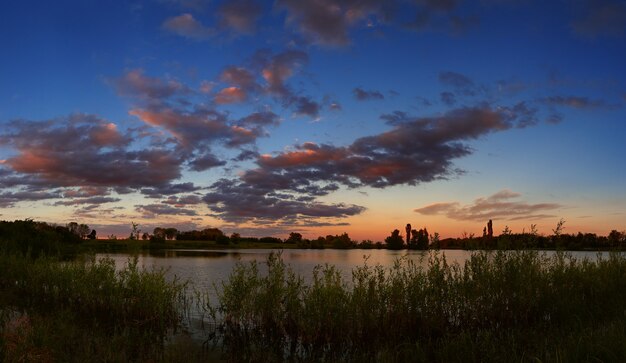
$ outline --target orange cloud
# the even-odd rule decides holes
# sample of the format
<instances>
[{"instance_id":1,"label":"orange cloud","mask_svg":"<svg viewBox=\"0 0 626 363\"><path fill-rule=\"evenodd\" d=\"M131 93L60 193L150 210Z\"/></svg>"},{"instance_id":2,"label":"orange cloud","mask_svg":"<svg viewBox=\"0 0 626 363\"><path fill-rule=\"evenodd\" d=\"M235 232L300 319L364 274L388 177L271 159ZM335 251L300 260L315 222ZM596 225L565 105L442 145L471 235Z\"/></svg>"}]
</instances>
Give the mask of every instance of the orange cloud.
<instances>
[{"instance_id":1,"label":"orange cloud","mask_svg":"<svg viewBox=\"0 0 626 363\"><path fill-rule=\"evenodd\" d=\"M217 104L228 104L242 102L247 99L247 94L242 88L234 87L228 87L223 89L216 95L214 99Z\"/></svg>"}]
</instances>

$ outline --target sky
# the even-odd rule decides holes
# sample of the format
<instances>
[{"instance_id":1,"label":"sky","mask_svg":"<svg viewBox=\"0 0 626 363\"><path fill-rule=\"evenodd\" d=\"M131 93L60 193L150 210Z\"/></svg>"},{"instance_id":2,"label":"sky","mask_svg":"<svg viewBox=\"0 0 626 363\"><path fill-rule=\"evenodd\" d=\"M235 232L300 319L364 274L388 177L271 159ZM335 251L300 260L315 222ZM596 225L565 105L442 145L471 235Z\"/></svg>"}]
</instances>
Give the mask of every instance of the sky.
<instances>
[{"instance_id":1,"label":"sky","mask_svg":"<svg viewBox=\"0 0 626 363\"><path fill-rule=\"evenodd\" d=\"M565 219L565 233L590 232L602 235L626 229L626 1L596 0L541 1L509 0L239 0L36 1L0 2L0 220L31 219L64 225L73 221L94 227L100 236L128 236L133 221L146 233L158 226L187 230L213 227L247 236L286 236L293 231L310 238L347 232L353 239L383 240L394 228L403 231L407 223L448 238L480 233L490 218L496 235L507 226L514 232L523 232L535 225L541 234L549 234L560 219Z\"/></svg>"}]
</instances>

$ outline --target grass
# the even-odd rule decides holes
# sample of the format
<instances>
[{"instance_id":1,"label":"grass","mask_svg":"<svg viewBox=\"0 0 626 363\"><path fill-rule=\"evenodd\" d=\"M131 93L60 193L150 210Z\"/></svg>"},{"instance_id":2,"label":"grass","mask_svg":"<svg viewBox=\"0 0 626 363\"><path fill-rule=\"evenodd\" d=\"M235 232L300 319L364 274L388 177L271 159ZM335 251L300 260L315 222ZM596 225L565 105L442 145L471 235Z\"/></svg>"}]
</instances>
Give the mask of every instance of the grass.
<instances>
[{"instance_id":1,"label":"grass","mask_svg":"<svg viewBox=\"0 0 626 363\"><path fill-rule=\"evenodd\" d=\"M125 267L117 271L112 260L105 259L97 261L91 259L63 262L55 258L41 257L35 259L19 254L6 253L0 253L0 289L3 293L0 299L0 356L6 362L37 361L80 362L85 361L135 361L158 360L163 357L168 337L180 327L181 317L185 302L184 283L166 281L163 271L145 271L138 268L136 259L130 260Z\"/></svg>"},{"instance_id":2,"label":"grass","mask_svg":"<svg viewBox=\"0 0 626 363\"><path fill-rule=\"evenodd\" d=\"M565 253L545 254L535 251L510 251L474 252L464 266L449 264L440 252L430 251L427 266L402 258L389 268L365 264L354 269L350 280L346 281L335 267L326 264L316 267L309 283L297 274L276 254L271 254L264 263L239 263L218 289L218 301L208 301L208 291L197 291L192 300L185 283L167 280L163 270L147 271L138 267L136 259L130 259L124 267L116 267L111 259L96 260L90 257L66 261L41 255L35 258L21 252L0 251L0 362L71 362L94 361L119 362L237 361L362 362L499 362L503 361L540 362L626 361L626 256L616 253L594 261L577 259ZM213 343L213 350L179 331L192 304L196 304L216 323L207 330L207 341Z\"/></svg>"},{"instance_id":3,"label":"grass","mask_svg":"<svg viewBox=\"0 0 626 363\"><path fill-rule=\"evenodd\" d=\"M218 333L226 358L233 361L428 361L457 362L512 361L553 362L576 361L625 361L626 354L626 257L613 253L606 259L595 261L579 260L560 252L550 257L534 251L475 252L464 266L448 264L443 255L432 251L427 268L421 268L409 260L400 260L390 269L365 265L354 269L351 281L344 281L333 266L316 267L312 283L306 285L277 254L267 259L267 273L261 273L257 263L239 264L219 291L219 304L212 314L222 317Z\"/></svg>"}]
</instances>

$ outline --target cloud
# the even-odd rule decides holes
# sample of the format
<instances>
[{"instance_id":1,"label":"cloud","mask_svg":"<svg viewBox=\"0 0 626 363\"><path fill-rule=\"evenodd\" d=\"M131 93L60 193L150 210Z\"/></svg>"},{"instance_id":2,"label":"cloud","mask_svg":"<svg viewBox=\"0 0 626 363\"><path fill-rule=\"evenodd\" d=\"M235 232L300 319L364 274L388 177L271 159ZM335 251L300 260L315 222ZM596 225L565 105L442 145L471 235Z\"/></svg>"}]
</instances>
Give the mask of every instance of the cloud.
<instances>
[{"instance_id":1,"label":"cloud","mask_svg":"<svg viewBox=\"0 0 626 363\"><path fill-rule=\"evenodd\" d=\"M188 94L191 92L188 88L178 81L174 80L169 80L165 81L158 78L149 77L144 75L143 69L135 69L127 72L121 77L107 80L107 83L111 84L120 95L133 97L143 100L154 102L161 101L175 95Z\"/></svg>"},{"instance_id":2,"label":"cloud","mask_svg":"<svg viewBox=\"0 0 626 363\"><path fill-rule=\"evenodd\" d=\"M93 197L83 198L78 198L67 200L58 201L53 204L56 206L62 205L65 206L71 206L85 204L89 204L97 206L101 204L121 201L120 198L107 197L103 196L97 196ZM67 197L67 192L63 194Z\"/></svg>"},{"instance_id":3,"label":"cloud","mask_svg":"<svg viewBox=\"0 0 626 363\"><path fill-rule=\"evenodd\" d=\"M295 150L279 153L275 155L261 155L257 160L259 168L247 171L242 175L242 179L252 184L261 183L273 184L278 188L288 188L293 190L319 182L339 183L352 187L359 186L384 187L400 184L414 185L448 177L458 172L452 165L452 160L471 154L472 150L465 142L495 132L530 126L533 122L534 113L522 104L511 107L500 107L496 109L486 106L455 109L439 117L411 118L402 112L388 117L394 126L391 130L377 135L359 138L350 145L341 147L324 144L307 143L296 145Z\"/></svg>"},{"instance_id":4,"label":"cloud","mask_svg":"<svg viewBox=\"0 0 626 363\"><path fill-rule=\"evenodd\" d=\"M185 196L171 196L167 199L162 201L162 203L175 206L175 207L180 208L189 205L196 205L202 203L201 197L194 195L187 195Z\"/></svg>"},{"instance_id":5,"label":"cloud","mask_svg":"<svg viewBox=\"0 0 626 363\"><path fill-rule=\"evenodd\" d=\"M301 219L327 219L332 220L344 218L362 213L366 209L359 206L340 203L336 204L328 204L315 201L299 199L297 195L289 193L275 193L273 189L266 189L258 185L232 180L221 179L210 187L211 191L203 199L214 213L215 217L234 223L249 222L256 224L266 224L270 226L275 224L292 223Z\"/></svg>"},{"instance_id":6,"label":"cloud","mask_svg":"<svg viewBox=\"0 0 626 363\"><path fill-rule=\"evenodd\" d=\"M551 96L540 99L540 101L548 105L557 106L564 106L579 109L587 109L608 108L612 108L603 101L599 100L594 100L587 97L569 96Z\"/></svg>"},{"instance_id":7,"label":"cloud","mask_svg":"<svg viewBox=\"0 0 626 363\"><path fill-rule=\"evenodd\" d=\"M447 92L441 92L440 94L440 98L443 103L447 106L454 106L454 105L456 102L456 98L454 94L446 91Z\"/></svg>"},{"instance_id":8,"label":"cloud","mask_svg":"<svg viewBox=\"0 0 626 363\"><path fill-rule=\"evenodd\" d=\"M162 28L175 34L184 37L195 40L204 40L209 38L214 35L215 31L212 29L204 26L189 13L184 13L184 14L174 17L169 18L162 23Z\"/></svg>"},{"instance_id":9,"label":"cloud","mask_svg":"<svg viewBox=\"0 0 626 363\"><path fill-rule=\"evenodd\" d=\"M272 55L265 51L256 52L255 60L262 68L261 74L267 85L266 89L269 93L280 96L292 96L292 92L286 87L285 82L293 75L296 70L308 62L309 58L307 53L297 50L290 50Z\"/></svg>"},{"instance_id":10,"label":"cloud","mask_svg":"<svg viewBox=\"0 0 626 363\"><path fill-rule=\"evenodd\" d=\"M141 193L146 196L152 198L160 198L164 196L177 194L184 193L188 193L197 191L201 189L191 182L186 182L182 183L170 183L168 184L150 188L142 188Z\"/></svg>"},{"instance_id":11,"label":"cloud","mask_svg":"<svg viewBox=\"0 0 626 363\"><path fill-rule=\"evenodd\" d=\"M413 20L408 25L409 28L420 31L432 30L446 32L454 34L463 33L480 23L478 17L473 15L465 16L458 15L457 11L460 7L461 0L414 0L415 7Z\"/></svg>"},{"instance_id":12,"label":"cloud","mask_svg":"<svg viewBox=\"0 0 626 363\"><path fill-rule=\"evenodd\" d=\"M63 118L45 121L31 121L23 120L13 121L7 124L6 131L0 134L0 144L15 150L17 154L6 159L4 165L20 175L31 178L21 180L26 183L46 183L50 187L109 187L132 188L163 185L180 177L181 156L173 151L160 148L145 148L141 150L130 150L131 135L121 133L107 121L92 115L76 114Z\"/></svg>"},{"instance_id":13,"label":"cloud","mask_svg":"<svg viewBox=\"0 0 626 363\"><path fill-rule=\"evenodd\" d=\"M189 166L190 170L197 171L203 171L212 168L220 166L225 166L226 162L219 159L213 155L209 153L204 154L196 157L189 161Z\"/></svg>"},{"instance_id":14,"label":"cloud","mask_svg":"<svg viewBox=\"0 0 626 363\"><path fill-rule=\"evenodd\" d=\"M480 93L482 89L476 85L471 79L464 75L460 73L449 71L439 73L438 80L443 84L451 88L456 95L469 96L475 96ZM444 98L442 94L442 99Z\"/></svg>"},{"instance_id":15,"label":"cloud","mask_svg":"<svg viewBox=\"0 0 626 363\"><path fill-rule=\"evenodd\" d=\"M210 142L219 142L227 146L232 147L255 142L256 138L264 134L261 128L250 130L234 124L228 119L226 114L210 109L198 109L190 111L174 108L149 107L132 109L129 114L135 116L147 124L156 127L161 127L173 136L178 144L186 149L206 148Z\"/></svg>"},{"instance_id":16,"label":"cloud","mask_svg":"<svg viewBox=\"0 0 626 363\"><path fill-rule=\"evenodd\" d=\"M295 114L300 115L308 116L312 118L316 118L319 117L319 113L321 108L320 104L314 101L307 97L300 96L293 99L295 106Z\"/></svg>"},{"instance_id":17,"label":"cloud","mask_svg":"<svg viewBox=\"0 0 626 363\"><path fill-rule=\"evenodd\" d=\"M561 205L554 203L543 203L531 204L517 200L522 194L506 190L502 190L492 195L476 199L472 204L466 205L462 205L458 202L448 202L431 204L414 210L416 212L425 215L444 215L451 219L462 221L468 221L485 222L490 219L497 220L531 220L549 218L555 216L547 213L562 207Z\"/></svg>"},{"instance_id":18,"label":"cloud","mask_svg":"<svg viewBox=\"0 0 626 363\"><path fill-rule=\"evenodd\" d=\"M391 16L391 9L395 6L394 1L361 0L349 0L345 1L327 0L306 1L294 0L278 0L277 7L287 10L287 23L293 25L313 42L324 45L341 46L349 44L349 28L359 24L371 16L382 22Z\"/></svg>"},{"instance_id":19,"label":"cloud","mask_svg":"<svg viewBox=\"0 0 626 363\"><path fill-rule=\"evenodd\" d=\"M623 1L607 0L584 0L583 10L580 17L571 23L572 29L578 34L585 37L610 36L623 37L626 32L626 5Z\"/></svg>"},{"instance_id":20,"label":"cloud","mask_svg":"<svg viewBox=\"0 0 626 363\"><path fill-rule=\"evenodd\" d=\"M225 104L245 102L253 95L268 96L272 97L281 103L283 107L292 109L296 115L317 118L321 110L321 104L305 95L297 94L288 86L287 81L296 74L301 67L308 63L309 58L307 53L297 50L290 50L275 54L268 50L260 50L255 53L247 67L241 66L230 66L224 69L220 76L220 80L229 85L216 94L214 99L217 104Z\"/></svg>"},{"instance_id":21,"label":"cloud","mask_svg":"<svg viewBox=\"0 0 626 363\"><path fill-rule=\"evenodd\" d=\"M384 99L384 95L381 92L373 90L364 90L358 87L353 89L353 93L356 99L360 101L371 100L380 100Z\"/></svg>"},{"instance_id":22,"label":"cloud","mask_svg":"<svg viewBox=\"0 0 626 363\"><path fill-rule=\"evenodd\" d=\"M14 192L10 191L0 192L0 207L3 208L12 207L17 203L27 201L38 201L43 200L60 198L61 194L56 191L49 192L43 191L20 191Z\"/></svg>"},{"instance_id":23,"label":"cloud","mask_svg":"<svg viewBox=\"0 0 626 363\"><path fill-rule=\"evenodd\" d=\"M214 99L215 103L220 104L225 104L240 103L246 101L248 96L246 92L242 88L234 87L228 87L221 90L216 94Z\"/></svg>"},{"instance_id":24,"label":"cloud","mask_svg":"<svg viewBox=\"0 0 626 363\"><path fill-rule=\"evenodd\" d=\"M262 11L262 7L257 1L251 0L230 0L232 1L225 2L217 11L221 27L231 29L239 33L246 34L250 34L254 32L258 18L260 17Z\"/></svg>"},{"instance_id":25,"label":"cloud","mask_svg":"<svg viewBox=\"0 0 626 363\"><path fill-rule=\"evenodd\" d=\"M148 218L160 215L174 215L191 216L195 216L198 214L195 210L184 208L180 208L173 206L165 204L150 204L148 205L138 205L134 207L136 211L144 214L144 217Z\"/></svg>"}]
</instances>

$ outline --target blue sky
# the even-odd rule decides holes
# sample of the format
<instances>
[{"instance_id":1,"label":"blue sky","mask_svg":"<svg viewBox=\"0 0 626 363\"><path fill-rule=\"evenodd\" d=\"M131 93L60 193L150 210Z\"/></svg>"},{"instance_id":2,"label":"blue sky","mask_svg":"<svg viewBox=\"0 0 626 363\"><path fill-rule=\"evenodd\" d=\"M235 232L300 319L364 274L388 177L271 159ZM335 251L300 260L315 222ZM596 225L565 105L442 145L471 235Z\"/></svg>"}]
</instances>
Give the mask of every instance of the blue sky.
<instances>
[{"instance_id":1,"label":"blue sky","mask_svg":"<svg viewBox=\"0 0 626 363\"><path fill-rule=\"evenodd\" d=\"M392 230L410 223L453 238L465 232L479 234L487 220L493 218L496 230L506 225L519 232L536 223L545 234L563 217L567 231L606 234L612 229L626 230L626 171L623 166L626 106L626 1L601 0L554 1L494 0L472 1L281 0L273 1L159 0L126 2L68 1L28 1L0 4L0 184L0 219L32 218L61 224L76 221L95 227L100 235L127 235L132 220L149 232L156 226L174 226L183 229L214 227L247 235L285 235L294 230L310 237L346 232L355 238L381 240Z\"/></svg>"}]
</instances>

